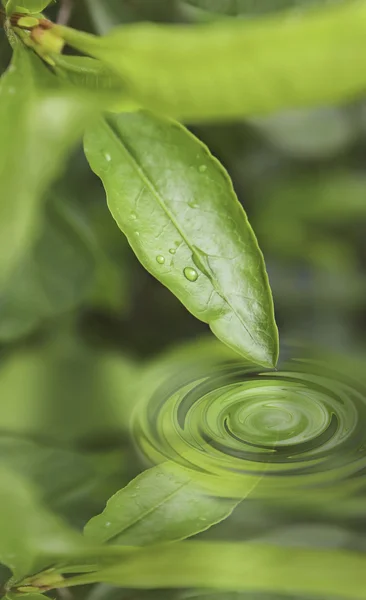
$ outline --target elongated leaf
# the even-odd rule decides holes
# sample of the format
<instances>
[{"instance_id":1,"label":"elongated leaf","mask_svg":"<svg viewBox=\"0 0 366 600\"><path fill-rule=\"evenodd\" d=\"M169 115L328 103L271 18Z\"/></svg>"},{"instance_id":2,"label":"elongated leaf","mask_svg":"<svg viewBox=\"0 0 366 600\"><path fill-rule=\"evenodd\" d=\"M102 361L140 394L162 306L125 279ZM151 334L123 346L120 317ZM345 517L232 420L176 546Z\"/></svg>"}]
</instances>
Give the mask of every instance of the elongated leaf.
<instances>
[{"instance_id":1,"label":"elongated leaf","mask_svg":"<svg viewBox=\"0 0 366 600\"><path fill-rule=\"evenodd\" d=\"M91 109L81 94L74 95L55 86L56 78L50 74L37 57L16 44L11 66L0 81L0 112L7 117L0 120L0 150L1 154L0 173L0 290L12 271L31 245L37 230L37 215L40 209L42 197L52 180L59 174L70 148L79 138L85 124L91 115Z\"/></svg>"},{"instance_id":2,"label":"elongated leaf","mask_svg":"<svg viewBox=\"0 0 366 600\"><path fill-rule=\"evenodd\" d=\"M201 143L178 124L156 118L146 112L127 115L110 116L100 120L88 130L85 140L85 151L92 169L101 177L107 192L109 208L144 267L172 291L196 317L208 323L217 337L250 360L266 366L273 366L277 361L278 343L271 296L262 256L245 214L236 198L230 182L224 170Z\"/></svg>"},{"instance_id":3,"label":"elongated leaf","mask_svg":"<svg viewBox=\"0 0 366 600\"><path fill-rule=\"evenodd\" d=\"M312 106L324 103L339 103L363 94L366 86L366 38L365 34L366 2L348 2L340 7L312 11L300 18L267 17L251 22L229 20L213 24L188 26L146 25L117 28L102 39L63 28L62 33L70 43L80 50L102 60L116 71L129 86L131 95L144 106L180 119L194 120L257 115L288 107Z\"/></svg>"},{"instance_id":4,"label":"elongated leaf","mask_svg":"<svg viewBox=\"0 0 366 600\"><path fill-rule=\"evenodd\" d=\"M59 560L64 560L69 556L81 554L89 546L81 535L71 530L62 522L40 504L32 487L20 477L0 464L0 561L12 570L15 580L19 580L25 576Z\"/></svg>"},{"instance_id":5,"label":"elongated leaf","mask_svg":"<svg viewBox=\"0 0 366 600\"><path fill-rule=\"evenodd\" d=\"M161 542L181 540L204 530L226 518L237 505L238 501L211 497L204 494L192 480L188 472L173 464L163 465L145 471L111 498L102 514L95 517L86 525L84 532L87 537L96 542L111 542L118 544L135 546Z\"/></svg>"},{"instance_id":6,"label":"elongated leaf","mask_svg":"<svg viewBox=\"0 0 366 600\"><path fill-rule=\"evenodd\" d=\"M358 600L364 600L366 583L365 559L362 553L347 551L301 549L297 548L280 548L268 545L232 543L184 542L133 553L118 565L75 579L79 583L85 583L99 581L125 587L152 588L191 587L253 592L262 591L290 594L307 594L319 597L333 595Z\"/></svg>"}]
</instances>

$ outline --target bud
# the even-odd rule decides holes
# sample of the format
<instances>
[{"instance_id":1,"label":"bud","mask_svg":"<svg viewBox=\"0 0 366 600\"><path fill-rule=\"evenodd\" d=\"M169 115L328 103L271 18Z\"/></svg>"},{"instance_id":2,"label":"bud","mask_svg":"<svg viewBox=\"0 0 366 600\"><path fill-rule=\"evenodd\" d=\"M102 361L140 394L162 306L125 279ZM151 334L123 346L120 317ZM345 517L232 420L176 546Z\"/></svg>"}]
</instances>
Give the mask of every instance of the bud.
<instances>
[{"instance_id":1,"label":"bud","mask_svg":"<svg viewBox=\"0 0 366 600\"><path fill-rule=\"evenodd\" d=\"M60 54L62 51L65 44L64 40L50 30L46 30L42 27L39 26L34 28L31 33L32 40L36 42L46 53L51 53Z\"/></svg>"}]
</instances>

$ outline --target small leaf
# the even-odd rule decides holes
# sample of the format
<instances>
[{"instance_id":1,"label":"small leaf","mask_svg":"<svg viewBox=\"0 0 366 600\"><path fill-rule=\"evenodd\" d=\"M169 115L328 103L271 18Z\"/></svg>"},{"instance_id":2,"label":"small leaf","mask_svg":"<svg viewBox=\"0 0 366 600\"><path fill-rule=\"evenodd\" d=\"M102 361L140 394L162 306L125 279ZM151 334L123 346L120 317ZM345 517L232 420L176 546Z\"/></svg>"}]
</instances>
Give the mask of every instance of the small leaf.
<instances>
[{"instance_id":1,"label":"small leaf","mask_svg":"<svg viewBox=\"0 0 366 600\"><path fill-rule=\"evenodd\" d=\"M251 22L243 20L226 20L205 25L161 25L145 24L118 28L102 38L62 28L62 34L70 44L79 50L103 61L124 79L133 98L144 107L183 120L207 120L264 114L288 107L302 107L344 102L363 95L366 85L366 41L365 32L366 4L362 2L346 2L342 5L309 11L299 18L291 19L280 15L264 17Z\"/></svg>"},{"instance_id":2,"label":"small leaf","mask_svg":"<svg viewBox=\"0 0 366 600\"><path fill-rule=\"evenodd\" d=\"M54 1L52 0L8 0L6 7L6 12L8 16L15 12L21 12L23 11L27 13L36 14L40 13L49 5Z\"/></svg>"},{"instance_id":3,"label":"small leaf","mask_svg":"<svg viewBox=\"0 0 366 600\"><path fill-rule=\"evenodd\" d=\"M35 14L40 13L54 0L8 0L6 4L6 12L8 16L15 12L25 12Z\"/></svg>"},{"instance_id":4,"label":"small leaf","mask_svg":"<svg viewBox=\"0 0 366 600\"><path fill-rule=\"evenodd\" d=\"M187 471L170 462L147 470L138 476L109 500L104 511L86 524L84 532L86 537L96 542L109 542L132 546L180 540L205 530L226 518L238 504L238 500L215 498L204 494L194 482Z\"/></svg>"},{"instance_id":5,"label":"small leaf","mask_svg":"<svg viewBox=\"0 0 366 600\"><path fill-rule=\"evenodd\" d=\"M90 547L80 534L76 533L39 503L36 493L27 481L8 469L1 462L0 467L0 561L12 570L15 580L18 580L57 561L64 560L73 555L83 555L83 551Z\"/></svg>"},{"instance_id":6,"label":"small leaf","mask_svg":"<svg viewBox=\"0 0 366 600\"><path fill-rule=\"evenodd\" d=\"M156 118L147 113L112 116L101 119L88 130L85 139L85 151L91 167L102 180L107 192L109 207L118 225L126 235L130 244L144 267L172 291L195 316L209 325L217 337L251 361L271 367L277 362L278 340L273 314L272 300L262 255L246 216L234 193L230 180L222 167L210 154L208 149L182 127L175 123Z\"/></svg>"},{"instance_id":7,"label":"small leaf","mask_svg":"<svg viewBox=\"0 0 366 600\"><path fill-rule=\"evenodd\" d=\"M70 149L79 138L87 121L91 118L92 112L91 107L80 93L74 94L59 87L56 79L33 53L23 49L18 42L15 46L12 64L0 81L0 109L2 117L0 123L1 156L0 175L0 290L15 267L25 255L33 242L37 231L37 217L40 211L42 198L52 180L59 175Z\"/></svg>"}]
</instances>

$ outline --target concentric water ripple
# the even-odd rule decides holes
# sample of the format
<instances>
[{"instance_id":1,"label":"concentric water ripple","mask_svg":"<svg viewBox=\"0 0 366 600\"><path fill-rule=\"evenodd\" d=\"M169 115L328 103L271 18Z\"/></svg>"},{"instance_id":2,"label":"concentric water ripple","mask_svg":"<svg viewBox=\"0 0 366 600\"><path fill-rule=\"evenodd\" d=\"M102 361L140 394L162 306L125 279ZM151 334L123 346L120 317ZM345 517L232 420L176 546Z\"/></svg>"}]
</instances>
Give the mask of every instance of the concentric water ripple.
<instances>
[{"instance_id":1,"label":"concentric water ripple","mask_svg":"<svg viewBox=\"0 0 366 600\"><path fill-rule=\"evenodd\" d=\"M345 495L363 485L363 478L358 477L366 466L366 398L364 392L343 381L325 376L299 364L283 371L261 372L234 363L208 368L204 374L189 368L178 376L167 381L137 408L134 415L133 432L138 446L148 460L154 464L166 461L185 467L205 488L220 496L243 497L255 489L260 496L291 490L320 490L324 493Z\"/></svg>"}]
</instances>

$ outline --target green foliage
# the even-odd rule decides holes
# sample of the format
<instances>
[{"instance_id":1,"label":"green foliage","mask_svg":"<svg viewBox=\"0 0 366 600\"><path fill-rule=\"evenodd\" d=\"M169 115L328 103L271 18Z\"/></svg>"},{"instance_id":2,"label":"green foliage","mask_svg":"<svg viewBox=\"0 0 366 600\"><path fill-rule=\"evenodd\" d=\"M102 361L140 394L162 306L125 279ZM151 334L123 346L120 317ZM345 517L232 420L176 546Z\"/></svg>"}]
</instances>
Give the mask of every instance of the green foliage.
<instances>
[{"instance_id":1,"label":"green foliage","mask_svg":"<svg viewBox=\"0 0 366 600\"><path fill-rule=\"evenodd\" d=\"M322 362L310 390L306 360L293 383L291 372L260 372L277 364L278 338L271 294L261 248L265 249L282 329L293 336L333 331L343 347L359 341L365 314L349 317L350 309L364 310L365 279L360 274L364 260L365 180L365 0L333 0L85 0L75 3L46 0L2 0L0 43L0 567L1 598L38 600L75 585L75 600L186 600L190 599L222 600L324 597L365 598L364 539L364 392L363 355L344 386L334 374L330 389L323 390L330 359ZM206 409L192 415L197 392L206 398ZM164 344L186 338L191 340L155 357ZM297 493L285 497L280 483L291 481ZM335 437L344 455L328 457ZM216 336L199 341L205 323ZM68 19L68 7L74 8L70 27L53 24ZM195 124L194 134L174 119ZM249 496L267 474L258 496ZM318 484L329 484L324 493L317 494ZM227 372L237 377L227 386ZM209 396L223 385L223 395Z\"/></svg>"},{"instance_id":2,"label":"green foliage","mask_svg":"<svg viewBox=\"0 0 366 600\"><path fill-rule=\"evenodd\" d=\"M323 103L340 103L362 96L366 81L363 57L365 6L364 2L351 2L339 7L311 12L300 19L268 18L251 23L243 22L220 22L206 25L178 26L145 24L138 26L117 28L104 37L100 38L61 28L57 29L73 47L103 61L117 73L127 85L132 97L146 108L180 119L195 121L251 116L291 107L317 106Z\"/></svg>"},{"instance_id":3,"label":"green foliage","mask_svg":"<svg viewBox=\"0 0 366 600\"><path fill-rule=\"evenodd\" d=\"M5 0L5 5L7 14L11 15L12 13L17 12L40 13L54 0Z\"/></svg>"},{"instance_id":4,"label":"green foliage","mask_svg":"<svg viewBox=\"0 0 366 600\"><path fill-rule=\"evenodd\" d=\"M204 146L177 124L155 118L147 113L106 117L88 130L84 144L87 157L93 170L101 177L106 188L109 208L142 264L177 296L195 316L209 324L212 330L220 339L252 361L267 366L276 364L278 352L277 341L271 298L264 266L255 238L225 172ZM162 165L165 174L162 178Z\"/></svg>"},{"instance_id":5,"label":"green foliage","mask_svg":"<svg viewBox=\"0 0 366 600\"><path fill-rule=\"evenodd\" d=\"M140 545L179 540L197 534L224 519L232 512L238 501L211 497L203 493L187 471L174 464L165 463L144 472L111 498L102 514L95 517L87 524L84 531L87 538L96 541L127 545Z\"/></svg>"},{"instance_id":6,"label":"green foliage","mask_svg":"<svg viewBox=\"0 0 366 600\"><path fill-rule=\"evenodd\" d=\"M23 597L24 597L24 594L18 594L9 592L5 595L5 599L10 600L18 600ZM27 600L39 600L44 599L44 595L37 593L32 592L34 593L27 593Z\"/></svg>"},{"instance_id":7,"label":"green foliage","mask_svg":"<svg viewBox=\"0 0 366 600\"><path fill-rule=\"evenodd\" d=\"M338 596L363 600L366 580L366 576L362 566L365 558L361 554L344 551L332 551L286 548L257 544L192 542L188 541L170 545L158 546L155 552L142 550L125 557L122 562L90 575L86 575L74 580L83 583L101 581L114 585L126 587L153 588L169 587L173 588L188 587L221 589L230 591L241 590L249 592L264 591L291 594Z\"/></svg>"},{"instance_id":8,"label":"green foliage","mask_svg":"<svg viewBox=\"0 0 366 600\"><path fill-rule=\"evenodd\" d=\"M122 110L127 110L134 105L127 95L125 86L120 78L100 61L89 57L77 56L54 55L53 59L55 62L55 70L57 74L79 88L88 90L98 97L105 107L112 111L118 112Z\"/></svg>"},{"instance_id":9,"label":"green foliage","mask_svg":"<svg viewBox=\"0 0 366 600\"><path fill-rule=\"evenodd\" d=\"M16 268L9 278L0 295L1 314L0 319L0 340L7 341L21 336L31 331L46 320L76 308L90 295L95 273L95 258L84 237L84 232L77 219L66 203L64 201L51 203L46 212L41 234L33 246Z\"/></svg>"},{"instance_id":10,"label":"green foliage","mask_svg":"<svg viewBox=\"0 0 366 600\"><path fill-rule=\"evenodd\" d=\"M70 324L61 322L63 331L51 330L48 339L34 348L26 348L15 354L10 353L2 358L0 384L0 392L2 400L2 430L11 433L20 432L25 435L48 440L47 432L52 431L55 446L68 442L72 444L86 440L111 435L122 436L132 407L129 403L130 396L133 392L133 383L137 374L134 370L134 363L119 353L98 351L73 335L69 330ZM79 406L75 417L74 411L75 401Z\"/></svg>"},{"instance_id":11,"label":"green foliage","mask_svg":"<svg viewBox=\"0 0 366 600\"><path fill-rule=\"evenodd\" d=\"M13 61L7 72L0 81L0 102L1 114L9 116L1 119L0 128L1 143L4 149L0 166L0 236L1 242L0 265L0 286L4 285L6 281L31 246L36 234L41 203L45 192L50 184L60 173L64 167L67 154L78 139L87 121L91 117L90 107L86 101L57 86L53 78L39 59L16 42Z\"/></svg>"},{"instance_id":12,"label":"green foliage","mask_svg":"<svg viewBox=\"0 0 366 600\"><path fill-rule=\"evenodd\" d=\"M75 554L79 555L88 546L81 536L71 530L63 523L39 504L37 498L29 484L13 472L1 466L0 471L2 485L0 495L0 526L1 530L0 561L12 570L15 581L19 581L26 575L41 569L53 562L61 562Z\"/></svg>"}]
</instances>

